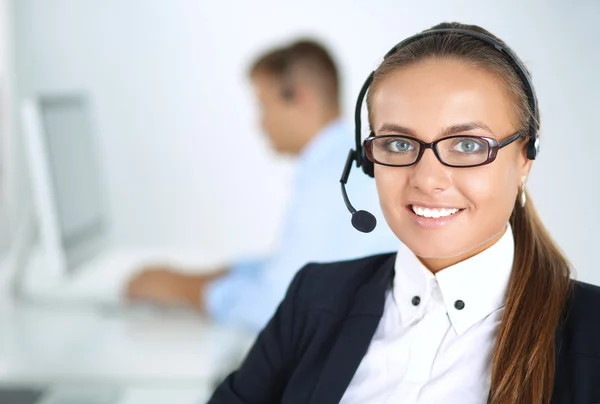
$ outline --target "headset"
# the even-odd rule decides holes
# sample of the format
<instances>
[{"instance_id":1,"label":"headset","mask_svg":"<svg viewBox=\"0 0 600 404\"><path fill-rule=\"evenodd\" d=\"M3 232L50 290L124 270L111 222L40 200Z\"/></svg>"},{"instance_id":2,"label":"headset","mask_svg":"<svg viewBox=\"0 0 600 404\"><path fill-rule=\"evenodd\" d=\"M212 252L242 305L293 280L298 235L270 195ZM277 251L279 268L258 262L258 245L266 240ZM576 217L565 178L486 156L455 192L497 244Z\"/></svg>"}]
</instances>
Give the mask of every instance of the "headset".
<instances>
[{"instance_id":1,"label":"headset","mask_svg":"<svg viewBox=\"0 0 600 404\"><path fill-rule=\"evenodd\" d=\"M280 67L282 85L281 94L282 99L286 102L291 102L295 97L295 92L293 83L291 70L292 70L294 60L292 53L289 49L284 49L281 59L281 69Z\"/></svg>"},{"instance_id":2,"label":"headset","mask_svg":"<svg viewBox=\"0 0 600 404\"><path fill-rule=\"evenodd\" d=\"M539 153L540 147L540 140L538 135L539 123L539 113L536 94L530 77L525 67L513 52L497 40L485 34L467 29L433 29L412 36L399 43L386 53L384 61L400 49L414 42L430 36L451 34L469 36L480 40L492 46L501 53L511 65L520 78L527 95L528 102L534 117L530 121L527 131L528 140L526 148L527 159L535 160ZM374 71L368 77L360 90L355 109L355 149L351 149L348 155L340 181L343 199L346 206L352 215L352 224L358 230L365 233L371 232L376 226L376 218L369 212L362 210L357 211L350 202L345 188L353 162L368 176L374 177L374 163L368 159L362 142L361 119L362 106L367 92L373 80Z\"/></svg>"}]
</instances>

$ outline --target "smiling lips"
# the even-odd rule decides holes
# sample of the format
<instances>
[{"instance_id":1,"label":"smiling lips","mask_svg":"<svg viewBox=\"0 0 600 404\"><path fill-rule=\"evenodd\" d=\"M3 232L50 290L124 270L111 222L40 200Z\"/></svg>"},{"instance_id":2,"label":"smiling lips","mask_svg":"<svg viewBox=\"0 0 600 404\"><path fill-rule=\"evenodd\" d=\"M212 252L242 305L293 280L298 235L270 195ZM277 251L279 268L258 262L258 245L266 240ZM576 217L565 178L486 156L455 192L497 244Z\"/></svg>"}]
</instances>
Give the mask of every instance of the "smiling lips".
<instances>
[{"instance_id":1,"label":"smiling lips","mask_svg":"<svg viewBox=\"0 0 600 404\"><path fill-rule=\"evenodd\" d=\"M463 209L455 208L428 208L415 205L411 205L410 207L415 214L420 217L427 218L431 218L435 219L452 216L461 211Z\"/></svg>"}]
</instances>

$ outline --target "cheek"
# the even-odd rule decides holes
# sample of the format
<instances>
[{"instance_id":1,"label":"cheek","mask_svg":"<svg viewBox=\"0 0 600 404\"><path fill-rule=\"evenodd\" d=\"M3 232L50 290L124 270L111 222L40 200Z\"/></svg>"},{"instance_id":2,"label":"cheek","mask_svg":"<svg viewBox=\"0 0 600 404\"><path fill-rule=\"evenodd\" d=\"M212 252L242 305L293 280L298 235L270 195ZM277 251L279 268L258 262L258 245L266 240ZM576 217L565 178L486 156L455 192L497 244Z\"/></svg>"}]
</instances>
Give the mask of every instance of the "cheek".
<instances>
[{"instance_id":1,"label":"cheek","mask_svg":"<svg viewBox=\"0 0 600 404\"><path fill-rule=\"evenodd\" d=\"M402 168L388 167L379 165L375 165L375 180L381 207L385 217L388 223L397 210L403 208L402 202L408 182L408 169Z\"/></svg>"},{"instance_id":2,"label":"cheek","mask_svg":"<svg viewBox=\"0 0 600 404\"><path fill-rule=\"evenodd\" d=\"M491 175L487 175L481 172L465 170L466 171L453 173L453 182L454 186L465 199L469 208L476 209L487 207L500 194L499 183L498 179ZM505 181L499 181L502 183Z\"/></svg>"},{"instance_id":3,"label":"cheek","mask_svg":"<svg viewBox=\"0 0 600 404\"><path fill-rule=\"evenodd\" d=\"M285 105L278 105L273 111L273 119L276 124L279 128L284 128L285 126L289 126L289 122L292 116L290 112L290 108Z\"/></svg>"},{"instance_id":4,"label":"cheek","mask_svg":"<svg viewBox=\"0 0 600 404\"><path fill-rule=\"evenodd\" d=\"M501 221L510 217L516 196L517 189L516 182L517 174L515 168L511 165L497 164L492 164L487 166L476 168L472 170L458 170L453 173L452 181L455 188L465 199L471 209L473 214L478 216L483 215L488 216L489 220L483 221L493 221L493 218L499 218Z\"/></svg>"},{"instance_id":5,"label":"cheek","mask_svg":"<svg viewBox=\"0 0 600 404\"><path fill-rule=\"evenodd\" d=\"M263 124L265 130L271 138L276 139L281 138L281 133L284 129L285 118L281 109L275 108L272 107L264 113L263 118Z\"/></svg>"},{"instance_id":6,"label":"cheek","mask_svg":"<svg viewBox=\"0 0 600 404\"><path fill-rule=\"evenodd\" d=\"M458 195L464 199L467 209L460 221L456 221L456 226L448 228L449 232L444 237L440 244L446 246L445 256L454 256L478 247L495 236L506 224L509 220L513 210L518 190L515 169L494 164L476 169L471 172L467 170L455 173L453 177L453 183ZM428 252L432 257L435 252Z\"/></svg>"}]
</instances>

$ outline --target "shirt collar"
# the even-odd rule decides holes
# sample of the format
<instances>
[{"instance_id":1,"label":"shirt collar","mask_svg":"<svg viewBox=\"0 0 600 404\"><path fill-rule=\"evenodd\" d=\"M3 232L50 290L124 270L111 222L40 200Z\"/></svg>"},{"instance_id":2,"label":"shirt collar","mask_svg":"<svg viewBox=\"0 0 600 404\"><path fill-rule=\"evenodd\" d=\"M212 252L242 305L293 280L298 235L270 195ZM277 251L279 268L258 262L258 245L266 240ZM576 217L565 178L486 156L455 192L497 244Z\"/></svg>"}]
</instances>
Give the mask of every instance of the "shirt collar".
<instances>
[{"instance_id":1,"label":"shirt collar","mask_svg":"<svg viewBox=\"0 0 600 404\"><path fill-rule=\"evenodd\" d=\"M407 249L401 249L397 255L395 265L395 276L392 291L393 297L400 314L402 325L407 326L425 316L427 305L434 299L443 302L452 325L459 336L488 315L504 306L508 284L512 270L514 251L514 241L511 227L509 224L504 234L496 244L477 255L443 270L434 275L422 264L414 254Z\"/></svg>"}]
</instances>

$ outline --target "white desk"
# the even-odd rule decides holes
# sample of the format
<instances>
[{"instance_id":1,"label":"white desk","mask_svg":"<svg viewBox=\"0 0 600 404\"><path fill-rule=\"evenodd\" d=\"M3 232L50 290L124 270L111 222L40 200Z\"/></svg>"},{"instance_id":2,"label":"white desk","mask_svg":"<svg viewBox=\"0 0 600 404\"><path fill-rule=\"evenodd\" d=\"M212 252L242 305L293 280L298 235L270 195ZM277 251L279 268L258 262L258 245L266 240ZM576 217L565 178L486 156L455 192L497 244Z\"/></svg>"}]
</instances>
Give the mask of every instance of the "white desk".
<instances>
[{"instance_id":1,"label":"white desk","mask_svg":"<svg viewBox=\"0 0 600 404\"><path fill-rule=\"evenodd\" d=\"M81 307L42 307L25 304L16 305L4 304L0 309L0 383L4 385L41 385L62 388L87 386L94 387L119 388L120 394L118 404L195 403L206 401L215 383L239 363L252 341L252 337L238 330L210 325L196 314L172 311L154 312L141 311L107 312Z\"/></svg>"}]
</instances>

